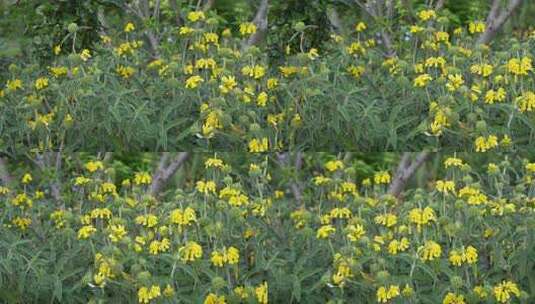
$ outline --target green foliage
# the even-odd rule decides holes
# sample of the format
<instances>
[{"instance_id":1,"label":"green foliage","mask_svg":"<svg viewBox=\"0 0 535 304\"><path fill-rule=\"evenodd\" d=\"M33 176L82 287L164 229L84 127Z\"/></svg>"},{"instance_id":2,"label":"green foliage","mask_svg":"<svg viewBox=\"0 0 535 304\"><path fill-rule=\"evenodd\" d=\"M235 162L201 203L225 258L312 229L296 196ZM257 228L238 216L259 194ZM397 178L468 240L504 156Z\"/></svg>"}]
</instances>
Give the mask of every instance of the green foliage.
<instances>
[{"instance_id":1,"label":"green foliage","mask_svg":"<svg viewBox=\"0 0 535 304\"><path fill-rule=\"evenodd\" d=\"M482 301L497 303L495 287L505 281L513 282L519 291L509 293L515 303L531 303L535 294L535 285L533 281L535 240L534 185L535 163L530 163L519 155L486 155L464 154L456 159L440 155L433 156L440 168L433 169L434 179L406 190L399 201L386 194L394 160L399 154L350 154L304 153L301 171L303 200L298 203L292 195L290 171L278 164L276 154L219 153L193 155L186 168L188 179L185 183L171 185L164 195L155 198L149 195L150 176L145 173L156 169L158 158L152 154L120 154L100 164L98 156L87 154L69 154L63 156L61 199L54 199L48 190L51 184L58 182L25 158L11 159L9 168L16 178L14 183L0 189L2 235L0 239L0 301L12 303L64 302L68 303L129 302L141 301L138 291L158 285L161 292L151 303L200 303L211 294L225 297L227 303L242 303L237 287L243 287L248 296L247 303L259 303L258 288L266 281L269 302L311 303L346 302L357 297L371 303L378 301L380 287L398 286L399 291L391 300L412 303L426 301L432 303L442 302L448 293L461 294L467 303ZM213 252L232 247L239 250L239 261L235 264L224 262L221 268L212 260ZM470 246L478 251L475 260L462 259L459 267L449 257ZM202 255L185 261L183 247L192 241L202 247ZM424 259L423 248L431 240L440 246L438 256ZM432 213L423 224L412 213L425 208ZM404 238L409 242L406 248L393 251L392 241ZM120 167L126 167L128 182L113 177ZM176 214L189 209L196 213L187 221ZM169 241L169 248L154 250L153 242ZM205 191L200 184L213 180L216 189ZM453 189L445 191L437 185L445 181L453 182ZM222 160L224 165L204 165L208 158ZM116 226L125 227L125 234L114 238ZM149 224L143 220L148 215L156 216L156 222ZM359 235L350 233L358 224L364 229ZM335 229L325 235L319 232L327 226ZM84 237L83 228L89 226L95 229ZM476 287L486 292L486 299L481 299ZM230 189L238 190L240 194L227 194ZM362 166L376 168L363 172ZM26 226L20 219L31 220ZM237 199L242 194L248 199Z\"/></svg>"}]
</instances>

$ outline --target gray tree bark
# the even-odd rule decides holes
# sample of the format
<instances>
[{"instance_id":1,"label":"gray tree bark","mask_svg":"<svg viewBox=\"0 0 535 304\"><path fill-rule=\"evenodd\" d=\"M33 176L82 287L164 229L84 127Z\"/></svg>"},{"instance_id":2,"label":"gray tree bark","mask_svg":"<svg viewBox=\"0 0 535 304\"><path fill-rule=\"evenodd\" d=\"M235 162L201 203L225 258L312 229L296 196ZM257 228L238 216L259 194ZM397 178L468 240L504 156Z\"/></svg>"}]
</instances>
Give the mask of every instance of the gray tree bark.
<instances>
[{"instance_id":1,"label":"gray tree bark","mask_svg":"<svg viewBox=\"0 0 535 304\"><path fill-rule=\"evenodd\" d=\"M477 41L477 44L489 44L512 14L519 6L524 0L509 0L505 8L501 8L500 0L493 0L486 22L486 28L484 32L480 35Z\"/></svg>"},{"instance_id":2,"label":"gray tree bark","mask_svg":"<svg viewBox=\"0 0 535 304\"><path fill-rule=\"evenodd\" d=\"M251 46L260 44L261 42L265 40L267 34L268 26L268 16L269 0L262 0L259 7L252 22L256 25L257 29L256 33L250 36L248 40L245 42L244 47L245 49Z\"/></svg>"},{"instance_id":3,"label":"gray tree bark","mask_svg":"<svg viewBox=\"0 0 535 304\"><path fill-rule=\"evenodd\" d=\"M431 154L425 151L419 153L415 158L415 159L411 161L411 152L405 152L402 157L399 164L391 184L388 191L389 194L399 198L404 189L408 182L411 178L416 172L429 158Z\"/></svg>"},{"instance_id":4,"label":"gray tree bark","mask_svg":"<svg viewBox=\"0 0 535 304\"><path fill-rule=\"evenodd\" d=\"M0 178L3 184L3 185L7 185L11 183L13 179L12 178L7 167L8 162L6 158L2 157L0 157Z\"/></svg>"},{"instance_id":5,"label":"gray tree bark","mask_svg":"<svg viewBox=\"0 0 535 304\"><path fill-rule=\"evenodd\" d=\"M162 190L163 188L168 182L176 172L184 163L190 156L190 152L184 152L178 153L169 163L168 161L170 157L169 153L165 152L160 159L158 167L153 175L152 179L152 183L150 187L150 193L154 196L158 195Z\"/></svg>"}]
</instances>

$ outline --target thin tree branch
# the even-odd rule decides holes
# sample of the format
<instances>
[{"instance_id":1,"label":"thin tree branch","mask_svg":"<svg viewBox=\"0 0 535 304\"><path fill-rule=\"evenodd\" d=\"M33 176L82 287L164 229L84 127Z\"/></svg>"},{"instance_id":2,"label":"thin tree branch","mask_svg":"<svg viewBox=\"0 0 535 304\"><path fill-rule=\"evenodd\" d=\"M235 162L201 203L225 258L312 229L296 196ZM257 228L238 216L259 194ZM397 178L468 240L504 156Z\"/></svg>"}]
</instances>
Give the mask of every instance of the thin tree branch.
<instances>
[{"instance_id":1,"label":"thin tree branch","mask_svg":"<svg viewBox=\"0 0 535 304\"><path fill-rule=\"evenodd\" d=\"M202 9L202 10L206 12L207 11L211 9L214 5L216 1L214 0L207 0L204 5Z\"/></svg>"},{"instance_id":2,"label":"thin tree branch","mask_svg":"<svg viewBox=\"0 0 535 304\"><path fill-rule=\"evenodd\" d=\"M252 22L256 25L257 31L249 37L244 46L245 49L251 46L256 45L263 41L267 33L268 27L268 14L269 0L262 0L260 5Z\"/></svg>"},{"instance_id":3,"label":"thin tree branch","mask_svg":"<svg viewBox=\"0 0 535 304\"><path fill-rule=\"evenodd\" d=\"M335 33L340 34L343 32L343 27L341 19L337 10L335 7L329 7L327 10L327 17L331 25L332 29Z\"/></svg>"},{"instance_id":4,"label":"thin tree branch","mask_svg":"<svg viewBox=\"0 0 535 304\"><path fill-rule=\"evenodd\" d=\"M9 172L8 167L8 161L4 157L0 157L0 178L2 181L3 185L7 185L11 183L13 179Z\"/></svg>"},{"instance_id":5,"label":"thin tree branch","mask_svg":"<svg viewBox=\"0 0 535 304\"><path fill-rule=\"evenodd\" d=\"M177 0L170 0L169 3L171 7L174 12L175 16L175 22L176 26L181 26L183 23L180 14L180 9L178 3L177 5Z\"/></svg>"},{"instance_id":6,"label":"thin tree branch","mask_svg":"<svg viewBox=\"0 0 535 304\"><path fill-rule=\"evenodd\" d=\"M434 10L436 10L437 11L442 9L445 3L445 0L438 0L436 4L435 5Z\"/></svg>"},{"instance_id":7,"label":"thin tree branch","mask_svg":"<svg viewBox=\"0 0 535 304\"><path fill-rule=\"evenodd\" d=\"M190 153L186 152L182 152L178 154L167 164L167 160L169 157L169 153L165 152L160 160L158 167L156 171L153 175L152 183L150 189L150 193L154 196L158 195L164 187L176 172L190 156Z\"/></svg>"},{"instance_id":8,"label":"thin tree branch","mask_svg":"<svg viewBox=\"0 0 535 304\"><path fill-rule=\"evenodd\" d=\"M494 0L487 18L485 31L480 35L477 41L477 44L486 44L490 43L497 33L502 27L512 14L519 6L522 2L522 0L509 0L507 6L498 14L500 1L498 0Z\"/></svg>"},{"instance_id":9,"label":"thin tree branch","mask_svg":"<svg viewBox=\"0 0 535 304\"><path fill-rule=\"evenodd\" d=\"M430 153L425 151L419 153L413 161L410 160L412 154L408 152L404 153L396 171L394 178L389 188L388 193L398 198L399 198L407 183L410 179L416 172L419 167L430 157Z\"/></svg>"}]
</instances>

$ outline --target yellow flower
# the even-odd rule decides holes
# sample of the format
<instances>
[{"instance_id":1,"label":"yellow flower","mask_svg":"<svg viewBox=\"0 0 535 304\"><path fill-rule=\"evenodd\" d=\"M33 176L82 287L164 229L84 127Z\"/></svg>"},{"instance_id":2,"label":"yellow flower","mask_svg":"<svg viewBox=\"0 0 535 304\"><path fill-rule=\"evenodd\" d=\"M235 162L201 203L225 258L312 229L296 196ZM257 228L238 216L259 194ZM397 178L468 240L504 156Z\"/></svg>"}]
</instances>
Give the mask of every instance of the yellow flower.
<instances>
[{"instance_id":1,"label":"yellow flower","mask_svg":"<svg viewBox=\"0 0 535 304\"><path fill-rule=\"evenodd\" d=\"M185 87L191 89L192 89L196 88L199 84L200 83L204 82L204 79L201 77L197 75L195 75L188 78L185 83Z\"/></svg>"},{"instance_id":2,"label":"yellow flower","mask_svg":"<svg viewBox=\"0 0 535 304\"><path fill-rule=\"evenodd\" d=\"M347 237L350 241L355 242L359 240L360 240L361 237L365 235L365 230L363 226L359 224L355 225L348 225L347 228Z\"/></svg>"},{"instance_id":3,"label":"yellow flower","mask_svg":"<svg viewBox=\"0 0 535 304\"><path fill-rule=\"evenodd\" d=\"M483 76L483 77L487 77L491 75L493 70L493 66L489 64L480 64L482 65L477 64L476 65L472 65L470 68L471 73Z\"/></svg>"},{"instance_id":4,"label":"yellow flower","mask_svg":"<svg viewBox=\"0 0 535 304\"><path fill-rule=\"evenodd\" d=\"M108 235L112 242L117 242L121 240L126 234L127 236L127 232L124 225L112 225L108 228L111 230L111 233Z\"/></svg>"},{"instance_id":5,"label":"yellow flower","mask_svg":"<svg viewBox=\"0 0 535 304\"><path fill-rule=\"evenodd\" d=\"M220 91L224 94L226 94L233 90L237 85L237 84L236 80L234 76L223 76L221 79L222 84L219 87Z\"/></svg>"},{"instance_id":6,"label":"yellow flower","mask_svg":"<svg viewBox=\"0 0 535 304\"><path fill-rule=\"evenodd\" d=\"M250 22L246 22L239 25L239 30L241 35L244 36L252 35L252 34L256 33L257 29L257 27L254 23Z\"/></svg>"},{"instance_id":7,"label":"yellow flower","mask_svg":"<svg viewBox=\"0 0 535 304\"><path fill-rule=\"evenodd\" d=\"M520 291L515 283L511 281L505 281L504 279L504 281L493 288L493 291L497 301L500 303L505 303L509 301L511 297L512 294L516 296L516 297L520 296Z\"/></svg>"},{"instance_id":8,"label":"yellow flower","mask_svg":"<svg viewBox=\"0 0 535 304\"><path fill-rule=\"evenodd\" d=\"M532 60L531 58L526 56L526 57L510 59L507 64L507 70L512 74L520 76L524 75L528 75L528 71L532 71Z\"/></svg>"},{"instance_id":9,"label":"yellow flower","mask_svg":"<svg viewBox=\"0 0 535 304\"><path fill-rule=\"evenodd\" d=\"M199 244L194 241L190 241L186 243L186 245L179 248L179 253L181 257L181 260L186 263L188 262L192 262L196 260L201 258L203 253L202 248Z\"/></svg>"},{"instance_id":10,"label":"yellow flower","mask_svg":"<svg viewBox=\"0 0 535 304\"><path fill-rule=\"evenodd\" d=\"M166 238L164 238L160 241L156 240L152 241L149 245L149 253L153 255L156 255L160 253L161 252L165 252L169 249L170 245L170 240Z\"/></svg>"},{"instance_id":11,"label":"yellow flower","mask_svg":"<svg viewBox=\"0 0 535 304\"><path fill-rule=\"evenodd\" d=\"M96 218L105 219L110 219L112 215L112 211L107 208L96 208L91 211L90 215L92 219L98 219Z\"/></svg>"},{"instance_id":12,"label":"yellow flower","mask_svg":"<svg viewBox=\"0 0 535 304\"><path fill-rule=\"evenodd\" d=\"M529 163L525 165L525 170L526 168L527 172L531 173L535 173L535 163Z\"/></svg>"},{"instance_id":13,"label":"yellow flower","mask_svg":"<svg viewBox=\"0 0 535 304\"><path fill-rule=\"evenodd\" d=\"M317 235L315 236L319 239L323 239L327 238L332 234L336 232L336 228L335 228L331 225L322 225L317 231Z\"/></svg>"},{"instance_id":14,"label":"yellow flower","mask_svg":"<svg viewBox=\"0 0 535 304\"><path fill-rule=\"evenodd\" d=\"M440 32L435 32L435 38L437 42L442 42L440 41L448 42L449 38L449 34L447 32L439 31Z\"/></svg>"},{"instance_id":15,"label":"yellow flower","mask_svg":"<svg viewBox=\"0 0 535 304\"><path fill-rule=\"evenodd\" d=\"M520 112L524 113L525 112L530 112L534 110L535 110L535 93L529 91L524 93L519 97L517 98L517 102Z\"/></svg>"},{"instance_id":16,"label":"yellow flower","mask_svg":"<svg viewBox=\"0 0 535 304\"><path fill-rule=\"evenodd\" d=\"M360 42L352 42L346 49L346 51L349 55L358 54L364 55L366 53L366 49L362 46Z\"/></svg>"},{"instance_id":17,"label":"yellow flower","mask_svg":"<svg viewBox=\"0 0 535 304\"><path fill-rule=\"evenodd\" d=\"M337 170L345 168L344 167L344 163L340 160L330 160L332 161L328 161L325 165L325 167L328 171L333 172Z\"/></svg>"},{"instance_id":18,"label":"yellow flower","mask_svg":"<svg viewBox=\"0 0 535 304\"><path fill-rule=\"evenodd\" d=\"M217 294L211 293L205 298L204 304L226 304L225 296L224 295L220 296L215 295Z\"/></svg>"},{"instance_id":19,"label":"yellow flower","mask_svg":"<svg viewBox=\"0 0 535 304\"><path fill-rule=\"evenodd\" d=\"M161 295L160 287L157 285L153 285L149 288L145 287L141 287L138 291L138 299L139 303L143 304L147 304L154 299L155 299Z\"/></svg>"},{"instance_id":20,"label":"yellow flower","mask_svg":"<svg viewBox=\"0 0 535 304\"><path fill-rule=\"evenodd\" d=\"M33 201L25 194L27 193L20 193L11 200L11 204L13 204L13 206L19 206L22 208L24 208L23 204L24 205L25 204L29 207L27 208L31 208L33 204Z\"/></svg>"},{"instance_id":21,"label":"yellow flower","mask_svg":"<svg viewBox=\"0 0 535 304\"><path fill-rule=\"evenodd\" d=\"M212 252L212 256L210 259L210 260L214 266L219 267L223 267L223 265L225 262L225 255L224 253L220 251L215 250L213 251Z\"/></svg>"},{"instance_id":22,"label":"yellow flower","mask_svg":"<svg viewBox=\"0 0 535 304\"><path fill-rule=\"evenodd\" d=\"M455 266L461 266L462 264L462 255L456 250L451 250L450 252L449 259L450 263Z\"/></svg>"},{"instance_id":23,"label":"yellow flower","mask_svg":"<svg viewBox=\"0 0 535 304\"><path fill-rule=\"evenodd\" d=\"M277 87L278 85L278 79L274 78L269 78L267 81L267 86L269 90L271 90Z\"/></svg>"},{"instance_id":24,"label":"yellow flower","mask_svg":"<svg viewBox=\"0 0 535 304\"><path fill-rule=\"evenodd\" d=\"M437 190L445 195L448 195L450 191L451 192L454 194L455 194L455 182L453 181L447 181L440 180L436 181L435 187Z\"/></svg>"},{"instance_id":25,"label":"yellow flower","mask_svg":"<svg viewBox=\"0 0 535 304\"><path fill-rule=\"evenodd\" d=\"M477 249L471 246L468 246L465 250L463 256L463 260L464 260L469 264L473 264L477 262L478 256Z\"/></svg>"},{"instance_id":26,"label":"yellow flower","mask_svg":"<svg viewBox=\"0 0 535 304\"><path fill-rule=\"evenodd\" d=\"M463 166L463 160L455 157L448 157L444 162L444 166L445 168L454 167L459 167Z\"/></svg>"},{"instance_id":27,"label":"yellow flower","mask_svg":"<svg viewBox=\"0 0 535 304\"><path fill-rule=\"evenodd\" d=\"M497 136L493 135L491 135L487 137L480 136L475 140L476 152L485 152L489 150L498 146L498 141Z\"/></svg>"},{"instance_id":28,"label":"yellow flower","mask_svg":"<svg viewBox=\"0 0 535 304\"><path fill-rule=\"evenodd\" d=\"M205 161L204 166L205 164L205 168L211 168L209 167L219 168L223 168L224 164L222 160L217 158L218 157L213 157L215 158L209 158Z\"/></svg>"},{"instance_id":29,"label":"yellow flower","mask_svg":"<svg viewBox=\"0 0 535 304\"><path fill-rule=\"evenodd\" d=\"M88 49L84 49L80 54L80 58L85 62L86 61L92 57L90 51Z\"/></svg>"},{"instance_id":30,"label":"yellow flower","mask_svg":"<svg viewBox=\"0 0 535 304\"><path fill-rule=\"evenodd\" d=\"M492 90L492 89L487 91L484 98L486 104L492 104L495 102L501 102L505 100L506 96L506 91L502 88L501 87L497 89L499 90Z\"/></svg>"},{"instance_id":31,"label":"yellow flower","mask_svg":"<svg viewBox=\"0 0 535 304\"><path fill-rule=\"evenodd\" d=\"M424 30L424 28L419 26L413 25L414 26L410 26L410 32L413 33L418 33Z\"/></svg>"},{"instance_id":32,"label":"yellow flower","mask_svg":"<svg viewBox=\"0 0 535 304\"><path fill-rule=\"evenodd\" d=\"M36 79L35 84L35 88L38 90L44 89L44 88L48 87L49 83L49 82L48 78L44 77L43 77Z\"/></svg>"},{"instance_id":33,"label":"yellow flower","mask_svg":"<svg viewBox=\"0 0 535 304\"><path fill-rule=\"evenodd\" d=\"M128 22L125 26L124 28L124 32L128 33L136 29L135 28L135 27L133 23L132 22Z\"/></svg>"},{"instance_id":34,"label":"yellow flower","mask_svg":"<svg viewBox=\"0 0 535 304\"><path fill-rule=\"evenodd\" d=\"M15 91L19 89L22 89L23 87L22 81L19 79L15 79L13 80L7 80L6 87L7 89L11 91Z\"/></svg>"},{"instance_id":35,"label":"yellow flower","mask_svg":"<svg viewBox=\"0 0 535 304\"><path fill-rule=\"evenodd\" d=\"M185 26L183 26L179 28L179 35L186 36L196 31L195 30L195 29Z\"/></svg>"},{"instance_id":36,"label":"yellow flower","mask_svg":"<svg viewBox=\"0 0 535 304\"><path fill-rule=\"evenodd\" d=\"M433 241L426 241L424 245L420 247L419 246L418 252L420 256L423 261L430 261L435 260L435 259L440 257L442 252L441 247L439 244Z\"/></svg>"},{"instance_id":37,"label":"yellow flower","mask_svg":"<svg viewBox=\"0 0 535 304\"><path fill-rule=\"evenodd\" d=\"M60 51L61 53L61 46L59 45L57 45L53 47L53 51L54 55L57 55L55 56L59 55Z\"/></svg>"},{"instance_id":38,"label":"yellow flower","mask_svg":"<svg viewBox=\"0 0 535 304\"><path fill-rule=\"evenodd\" d=\"M135 220L136 224L144 226L148 228L152 228L156 226L158 223L158 218L157 216L152 214L147 214L149 215L141 215L136 217Z\"/></svg>"},{"instance_id":39,"label":"yellow flower","mask_svg":"<svg viewBox=\"0 0 535 304\"><path fill-rule=\"evenodd\" d=\"M463 295L458 295L454 293L449 292L444 298L442 303L445 304L465 304L464 297Z\"/></svg>"},{"instance_id":40,"label":"yellow flower","mask_svg":"<svg viewBox=\"0 0 535 304\"><path fill-rule=\"evenodd\" d=\"M189 21L194 22L205 19L205 15L203 11L193 11L188 13L187 18Z\"/></svg>"},{"instance_id":41,"label":"yellow flower","mask_svg":"<svg viewBox=\"0 0 535 304\"><path fill-rule=\"evenodd\" d=\"M239 249L236 248L231 246L231 247L228 248L226 252L227 263L233 265L238 263L239 261Z\"/></svg>"},{"instance_id":42,"label":"yellow flower","mask_svg":"<svg viewBox=\"0 0 535 304\"><path fill-rule=\"evenodd\" d=\"M357 32L361 32L367 29L367 27L365 23L364 22L360 22L356 24L355 29Z\"/></svg>"},{"instance_id":43,"label":"yellow flower","mask_svg":"<svg viewBox=\"0 0 535 304\"><path fill-rule=\"evenodd\" d=\"M120 75L122 77L126 79L131 77L135 72L135 69L131 67L119 65L116 69L116 73Z\"/></svg>"},{"instance_id":44,"label":"yellow flower","mask_svg":"<svg viewBox=\"0 0 535 304\"><path fill-rule=\"evenodd\" d=\"M400 294L400 290L398 285L391 285L388 287L382 286L378 288L377 293L376 291L377 301L380 303L386 303L394 298L399 296Z\"/></svg>"},{"instance_id":45,"label":"yellow flower","mask_svg":"<svg viewBox=\"0 0 535 304\"><path fill-rule=\"evenodd\" d=\"M389 184L391 180L391 178L390 174L386 171L379 171L374 174L374 183L377 184Z\"/></svg>"},{"instance_id":46,"label":"yellow flower","mask_svg":"<svg viewBox=\"0 0 535 304\"><path fill-rule=\"evenodd\" d=\"M418 13L418 16L421 21L427 21L431 19L436 18L436 12L433 10L423 10Z\"/></svg>"},{"instance_id":47,"label":"yellow flower","mask_svg":"<svg viewBox=\"0 0 535 304\"><path fill-rule=\"evenodd\" d=\"M268 286L267 282L262 283L262 284L255 288L255 292L257 300L259 304L267 304L268 302Z\"/></svg>"},{"instance_id":48,"label":"yellow flower","mask_svg":"<svg viewBox=\"0 0 535 304\"><path fill-rule=\"evenodd\" d=\"M265 107L267 103L268 99L268 94L265 92L260 92L257 98L257 105L261 107Z\"/></svg>"},{"instance_id":49,"label":"yellow flower","mask_svg":"<svg viewBox=\"0 0 535 304\"><path fill-rule=\"evenodd\" d=\"M397 222L397 216L393 214L389 213L385 214L376 216L375 219L374 219L377 224L380 224L388 228L393 227Z\"/></svg>"},{"instance_id":50,"label":"yellow flower","mask_svg":"<svg viewBox=\"0 0 535 304\"><path fill-rule=\"evenodd\" d=\"M68 69L67 68L63 66L58 66L60 67L49 67L49 70L52 75L56 78L67 75L68 71Z\"/></svg>"},{"instance_id":51,"label":"yellow flower","mask_svg":"<svg viewBox=\"0 0 535 304\"><path fill-rule=\"evenodd\" d=\"M268 150L269 146L268 139L264 137L265 138L260 139L260 140L255 138L250 141L248 145L249 149L249 152L256 153L266 152Z\"/></svg>"},{"instance_id":52,"label":"yellow flower","mask_svg":"<svg viewBox=\"0 0 535 304\"><path fill-rule=\"evenodd\" d=\"M96 232L96 228L94 226L90 225L86 225L81 227L78 232L78 239L86 239Z\"/></svg>"},{"instance_id":53,"label":"yellow flower","mask_svg":"<svg viewBox=\"0 0 535 304\"><path fill-rule=\"evenodd\" d=\"M429 81L432 81L432 77L428 74L421 74L414 79L414 86L417 87L425 87Z\"/></svg>"},{"instance_id":54,"label":"yellow flower","mask_svg":"<svg viewBox=\"0 0 535 304\"><path fill-rule=\"evenodd\" d=\"M33 221L29 218L24 218L17 216L12 221L13 224L23 231L25 231L29 226L32 222Z\"/></svg>"},{"instance_id":55,"label":"yellow flower","mask_svg":"<svg viewBox=\"0 0 535 304\"><path fill-rule=\"evenodd\" d=\"M480 21L475 21L477 22L470 22L469 25L469 31L471 34L478 33L482 33L485 31L486 27L485 23L484 23Z\"/></svg>"},{"instance_id":56,"label":"yellow flower","mask_svg":"<svg viewBox=\"0 0 535 304\"><path fill-rule=\"evenodd\" d=\"M100 35L100 40L101 38L102 43L106 44L110 44L112 40L110 39L112 38L106 35Z\"/></svg>"},{"instance_id":57,"label":"yellow flower","mask_svg":"<svg viewBox=\"0 0 535 304\"><path fill-rule=\"evenodd\" d=\"M216 185L214 181L207 181L199 180L201 181L197 181L196 186L197 191L206 195L207 195L210 193L216 193Z\"/></svg>"},{"instance_id":58,"label":"yellow flower","mask_svg":"<svg viewBox=\"0 0 535 304\"><path fill-rule=\"evenodd\" d=\"M446 85L449 91L454 91L456 90L464 84L464 81L462 75L458 74L454 74L456 75L448 75L448 82Z\"/></svg>"},{"instance_id":59,"label":"yellow flower","mask_svg":"<svg viewBox=\"0 0 535 304\"><path fill-rule=\"evenodd\" d=\"M247 65L249 66L244 66L241 70L242 75L250 77L255 79L259 79L263 77L265 74L265 69L263 66L259 65Z\"/></svg>"},{"instance_id":60,"label":"yellow flower","mask_svg":"<svg viewBox=\"0 0 535 304\"><path fill-rule=\"evenodd\" d=\"M307 54L307 55L310 60L314 60L318 58L319 56L318 50L315 48L311 48Z\"/></svg>"},{"instance_id":61,"label":"yellow flower","mask_svg":"<svg viewBox=\"0 0 535 304\"><path fill-rule=\"evenodd\" d=\"M27 184L31 182L33 179L31 175L32 174L27 173L22 177L21 181L23 184Z\"/></svg>"},{"instance_id":62,"label":"yellow flower","mask_svg":"<svg viewBox=\"0 0 535 304\"><path fill-rule=\"evenodd\" d=\"M433 221L436 221L436 216L433 209L429 207L425 207L424 209L419 208L415 208L410 211L409 214L409 220L412 224L413 223L417 225L418 232L419 231L421 230L421 226L429 224Z\"/></svg>"},{"instance_id":63,"label":"yellow flower","mask_svg":"<svg viewBox=\"0 0 535 304\"><path fill-rule=\"evenodd\" d=\"M173 287L169 284L167 284L166 287L163 292L163 295L167 297L171 297L175 295L175 291Z\"/></svg>"},{"instance_id":64,"label":"yellow flower","mask_svg":"<svg viewBox=\"0 0 535 304\"><path fill-rule=\"evenodd\" d=\"M175 209L171 212L169 217L171 222L171 223L179 225L184 226L190 225L197 220L195 210L190 207L188 207L183 211L180 209Z\"/></svg>"},{"instance_id":65,"label":"yellow flower","mask_svg":"<svg viewBox=\"0 0 535 304\"><path fill-rule=\"evenodd\" d=\"M393 255L397 255L398 252L402 252L409 248L410 243L409 240L405 237L401 238L403 239L397 240L393 240L389 242L388 249L389 253Z\"/></svg>"},{"instance_id":66,"label":"yellow flower","mask_svg":"<svg viewBox=\"0 0 535 304\"><path fill-rule=\"evenodd\" d=\"M347 72L352 75L355 79L359 79L364 73L365 72L365 68L362 66L356 66L352 65L347 68Z\"/></svg>"},{"instance_id":67,"label":"yellow flower","mask_svg":"<svg viewBox=\"0 0 535 304\"><path fill-rule=\"evenodd\" d=\"M150 174L147 172L136 172L134 178L134 182L136 185L149 184L152 182L152 178Z\"/></svg>"}]
</instances>

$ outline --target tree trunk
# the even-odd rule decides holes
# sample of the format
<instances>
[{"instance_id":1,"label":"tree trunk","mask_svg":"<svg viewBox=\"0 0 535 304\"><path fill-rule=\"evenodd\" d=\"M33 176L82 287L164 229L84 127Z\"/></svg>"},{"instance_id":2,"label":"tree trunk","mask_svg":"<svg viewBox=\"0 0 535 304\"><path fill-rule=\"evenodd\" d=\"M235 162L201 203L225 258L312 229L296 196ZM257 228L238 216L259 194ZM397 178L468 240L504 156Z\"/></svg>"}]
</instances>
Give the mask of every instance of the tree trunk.
<instances>
[{"instance_id":1,"label":"tree trunk","mask_svg":"<svg viewBox=\"0 0 535 304\"><path fill-rule=\"evenodd\" d=\"M262 1L256 13L255 17L252 22L257 26L257 32L250 36L246 43L245 42L244 49L254 45L258 45L260 42L264 41L266 34L267 36L268 24L268 14L269 0L262 0Z\"/></svg>"},{"instance_id":2,"label":"tree trunk","mask_svg":"<svg viewBox=\"0 0 535 304\"><path fill-rule=\"evenodd\" d=\"M388 193L398 198L399 198L410 178L415 174L417 170L430 156L430 152L420 152L416 157L414 161L410 160L412 152L405 152L402 157L397 169L393 180L389 188Z\"/></svg>"},{"instance_id":3,"label":"tree trunk","mask_svg":"<svg viewBox=\"0 0 535 304\"><path fill-rule=\"evenodd\" d=\"M484 32L480 35L477 41L477 44L486 44L490 43L497 33L502 27L512 14L518 7L522 2L522 0L510 0L505 8L500 11L500 0L493 0L493 2L486 21L486 28Z\"/></svg>"},{"instance_id":4,"label":"tree trunk","mask_svg":"<svg viewBox=\"0 0 535 304\"><path fill-rule=\"evenodd\" d=\"M7 167L7 165L8 161L5 158L1 157L0 158L0 178L4 186L5 185L9 185L12 181L13 180L11 176Z\"/></svg>"},{"instance_id":5,"label":"tree trunk","mask_svg":"<svg viewBox=\"0 0 535 304\"><path fill-rule=\"evenodd\" d=\"M171 162L167 165L167 161L169 158L169 153L167 152L162 155L158 167L155 173L153 174L152 183L150 187L150 193L154 196L160 193L163 188L168 182L176 172L181 165L189 158L189 152L182 152L176 155Z\"/></svg>"}]
</instances>

